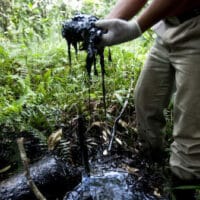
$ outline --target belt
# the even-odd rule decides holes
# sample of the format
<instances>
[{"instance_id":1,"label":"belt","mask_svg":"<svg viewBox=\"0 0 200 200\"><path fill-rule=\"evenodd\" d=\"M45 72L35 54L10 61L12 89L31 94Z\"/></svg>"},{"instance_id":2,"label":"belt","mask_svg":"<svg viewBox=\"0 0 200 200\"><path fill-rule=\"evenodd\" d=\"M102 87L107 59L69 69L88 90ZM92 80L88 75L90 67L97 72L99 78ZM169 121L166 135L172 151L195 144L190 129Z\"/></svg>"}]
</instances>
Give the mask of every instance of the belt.
<instances>
[{"instance_id":1,"label":"belt","mask_svg":"<svg viewBox=\"0 0 200 200\"><path fill-rule=\"evenodd\" d=\"M200 15L200 8L196 8L198 9L194 9L181 15L171 17L167 17L164 21L169 24L172 25L177 25L182 23L188 20L198 16Z\"/></svg>"}]
</instances>

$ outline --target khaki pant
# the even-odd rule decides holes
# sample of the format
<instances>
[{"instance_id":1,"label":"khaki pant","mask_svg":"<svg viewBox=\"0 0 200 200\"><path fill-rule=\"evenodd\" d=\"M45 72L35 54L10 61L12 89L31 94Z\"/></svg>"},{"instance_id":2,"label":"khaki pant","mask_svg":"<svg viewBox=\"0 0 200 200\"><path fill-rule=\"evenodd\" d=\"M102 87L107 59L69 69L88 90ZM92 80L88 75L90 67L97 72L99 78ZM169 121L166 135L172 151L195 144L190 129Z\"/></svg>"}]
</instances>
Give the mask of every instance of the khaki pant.
<instances>
[{"instance_id":1,"label":"khaki pant","mask_svg":"<svg viewBox=\"0 0 200 200\"><path fill-rule=\"evenodd\" d=\"M173 93L174 117L174 124L173 133L174 141L171 145L171 151L170 164L172 171L182 179L200 179L200 16L197 16L180 24L172 25L162 22L156 29L158 37L150 52L147 60L143 68L136 86L135 97L136 110L138 125L138 131L142 138L146 141L146 145L153 147L157 147L162 146L163 142L162 132L165 125L165 119L162 111L167 107Z\"/></svg>"}]
</instances>

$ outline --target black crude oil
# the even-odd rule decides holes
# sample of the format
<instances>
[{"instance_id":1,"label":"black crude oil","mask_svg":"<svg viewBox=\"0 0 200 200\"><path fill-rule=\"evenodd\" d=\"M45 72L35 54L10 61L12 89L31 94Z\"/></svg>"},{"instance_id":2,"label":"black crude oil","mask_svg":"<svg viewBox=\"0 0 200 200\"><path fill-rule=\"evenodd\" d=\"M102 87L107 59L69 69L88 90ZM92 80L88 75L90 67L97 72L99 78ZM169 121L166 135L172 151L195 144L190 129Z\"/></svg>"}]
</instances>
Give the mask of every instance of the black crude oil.
<instances>
[{"instance_id":1,"label":"black crude oil","mask_svg":"<svg viewBox=\"0 0 200 200\"><path fill-rule=\"evenodd\" d=\"M106 116L106 102L105 98L106 94L105 87L105 81L104 77L105 75L104 54L104 49L98 49L97 46L98 42L99 42L104 31L102 29L95 27L95 23L98 19L96 16L83 14L77 14L71 19L65 21L62 25L62 36L66 39L68 47L68 53L69 65L71 66L72 61L71 60L71 46L73 46L77 55L78 51L78 46L80 47L79 49L87 52L86 62L86 66L87 72L90 78L90 76L92 68L93 65L94 67L94 74L97 75L98 73L96 67L96 57L98 56L100 57L100 61L102 80L102 84L103 100L105 116Z\"/></svg>"}]
</instances>

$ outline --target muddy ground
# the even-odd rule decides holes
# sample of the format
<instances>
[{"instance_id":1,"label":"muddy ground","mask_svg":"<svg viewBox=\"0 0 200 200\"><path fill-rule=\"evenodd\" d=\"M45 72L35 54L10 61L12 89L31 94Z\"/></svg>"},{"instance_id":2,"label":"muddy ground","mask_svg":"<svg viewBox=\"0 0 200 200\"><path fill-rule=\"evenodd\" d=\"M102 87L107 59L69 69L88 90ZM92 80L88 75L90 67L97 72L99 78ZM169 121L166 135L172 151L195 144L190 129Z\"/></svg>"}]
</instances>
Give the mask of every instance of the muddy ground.
<instances>
[{"instance_id":1,"label":"muddy ground","mask_svg":"<svg viewBox=\"0 0 200 200\"><path fill-rule=\"evenodd\" d=\"M87 144L87 152L89 168L89 172L91 176L96 177L94 171L103 174L110 172L120 172L127 173L126 182L130 187L136 196L135 199L168 199L170 192L170 172L168 162L169 154L167 145L166 148L166 153L161 162L157 163L153 162L151 159L141 152L141 145L138 138L135 121L135 113L134 108L129 106L126 111L118 122L114 139L112 146L111 151L107 152L113 126L113 120L109 120L105 121L101 120L97 117L89 120L82 115L82 127L79 128L78 117L76 116L66 123L59 127L54 133L49 135L47 143L41 142L34 133L20 133L21 136L25 137L25 147L31 164L39 160L45 155L50 153L59 157L66 163L75 169L81 167L84 173L85 169L85 162L83 162L83 147L81 147L78 133L80 129L83 131L85 137L84 144ZM6 152L10 154L9 149L4 143L3 149L1 149L2 163L2 168L10 165L10 169L6 170L0 174L2 180L11 176L15 173L24 170L20 165L20 159L10 162L9 162L7 157L7 164L5 157ZM78 197L84 190L80 184L73 190L77 194L77 198L69 196L73 194L68 191L68 196L65 196L65 200L70 199L84 199L83 196L79 198ZM117 107L113 106L106 111L115 119L118 113ZM166 143L170 144L171 137L166 138ZM90 198L86 196L85 199ZM94 112L92 116L95 116ZM147 195L145 197L141 195Z\"/></svg>"}]
</instances>

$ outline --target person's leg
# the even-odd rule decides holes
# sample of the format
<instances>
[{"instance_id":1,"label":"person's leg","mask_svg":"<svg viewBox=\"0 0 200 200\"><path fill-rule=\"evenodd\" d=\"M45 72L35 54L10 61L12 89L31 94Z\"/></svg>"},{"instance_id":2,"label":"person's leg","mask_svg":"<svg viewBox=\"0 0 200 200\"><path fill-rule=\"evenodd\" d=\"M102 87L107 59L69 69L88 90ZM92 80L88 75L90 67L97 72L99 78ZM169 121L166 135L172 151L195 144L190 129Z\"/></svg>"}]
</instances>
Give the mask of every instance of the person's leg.
<instances>
[{"instance_id":1,"label":"person's leg","mask_svg":"<svg viewBox=\"0 0 200 200\"><path fill-rule=\"evenodd\" d=\"M137 124L138 134L140 138L143 142L143 145L147 152L149 152L151 157L157 159L156 157L162 156L160 151L163 147L163 139L162 130L165 125L165 120L163 112L164 108L168 106L172 91L174 83L174 70L171 66L168 59L169 53L168 49L164 44L160 37L158 38L151 50L149 54L148 58L142 70L136 85L135 94L135 101Z\"/></svg>"},{"instance_id":2,"label":"person's leg","mask_svg":"<svg viewBox=\"0 0 200 200\"><path fill-rule=\"evenodd\" d=\"M174 141L171 146L172 152L170 162L173 172L181 178L188 180L197 178L200 178L200 54L198 55L188 55L184 58L182 63L175 64L176 70L176 92L174 100L174 128L173 133Z\"/></svg>"},{"instance_id":3,"label":"person's leg","mask_svg":"<svg viewBox=\"0 0 200 200\"><path fill-rule=\"evenodd\" d=\"M195 179L200 178L200 15L198 17L191 19L168 31L166 39L171 50L169 57L170 61L173 66L175 70L175 84L176 90L174 98L174 126L173 133L174 141L171 146L172 154L171 153L170 163L173 173L182 179L187 180Z\"/></svg>"},{"instance_id":4,"label":"person's leg","mask_svg":"<svg viewBox=\"0 0 200 200\"><path fill-rule=\"evenodd\" d=\"M170 61L175 69L175 82L176 90L174 98L174 126L173 133L174 141L171 146L170 166L174 177L173 180L173 185L176 187L180 186L200 184L200 113L200 16L199 16L184 23L168 31L168 44L171 48ZM183 197L191 196L187 199L195 199L194 194L195 190L181 190L175 189L174 193L177 199L186 199Z\"/></svg>"}]
</instances>

